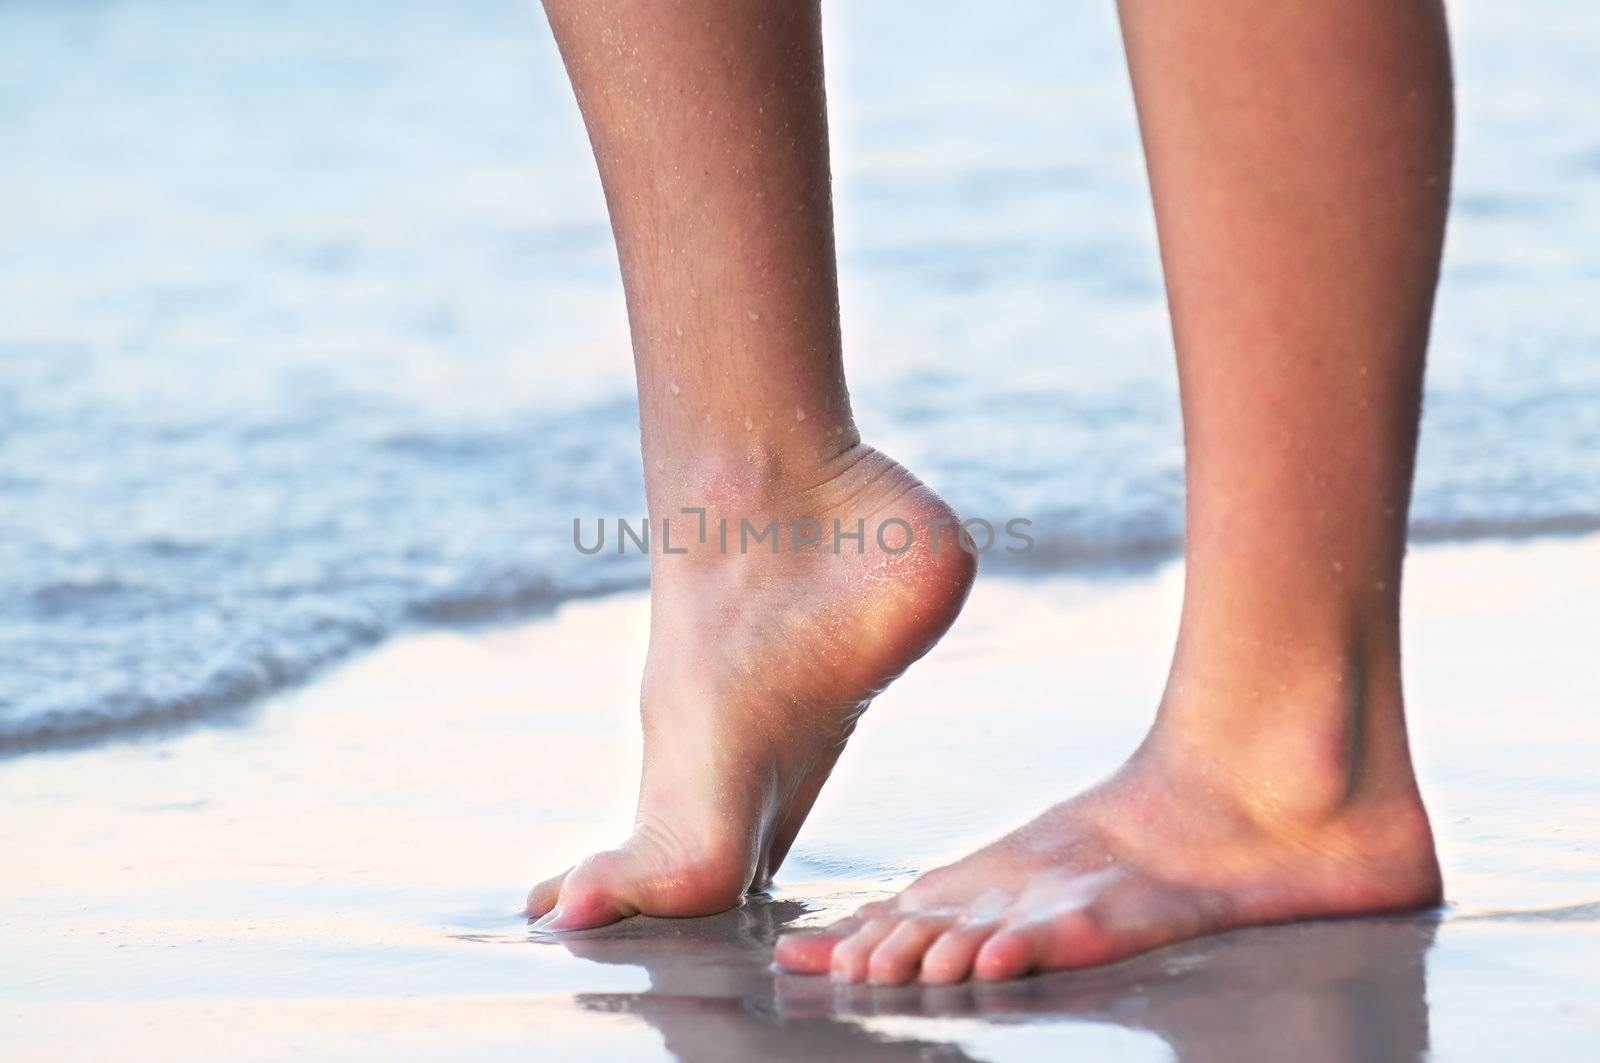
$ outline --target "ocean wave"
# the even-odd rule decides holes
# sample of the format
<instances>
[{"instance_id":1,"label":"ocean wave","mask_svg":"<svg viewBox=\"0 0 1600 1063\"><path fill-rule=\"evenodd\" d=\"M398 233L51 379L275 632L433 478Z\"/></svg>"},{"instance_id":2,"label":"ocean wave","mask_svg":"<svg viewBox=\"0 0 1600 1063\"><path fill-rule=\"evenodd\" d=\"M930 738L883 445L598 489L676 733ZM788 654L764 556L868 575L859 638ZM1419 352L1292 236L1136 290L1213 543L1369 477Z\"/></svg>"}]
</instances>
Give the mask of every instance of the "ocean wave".
<instances>
[{"instance_id":1,"label":"ocean wave","mask_svg":"<svg viewBox=\"0 0 1600 1063\"><path fill-rule=\"evenodd\" d=\"M202 658L186 659L175 646L163 675L117 669L105 656L79 652L76 670L101 676L28 689L10 683L11 697L0 702L0 755L91 742L106 736L159 731L194 720L229 720L262 697L305 680L320 669L393 634L420 626L473 624L531 618L572 600L644 588L649 580L645 557L610 558L587 573L573 565L562 577L549 570L478 566L447 588L408 599L396 591L391 609L354 613L336 599L316 594L312 603L298 602L299 623L279 623L274 630L234 636ZM981 570L994 575L1018 578L1128 573L1172 561L1181 551L1181 530L1120 540L1050 533L1034 526L1035 547L1015 555L996 548L982 557ZM1600 531L1600 516L1587 513L1501 520L1421 520L1412 527L1415 542L1447 542L1583 534ZM60 596L120 594L115 582L84 586L56 584L38 589L34 599ZM150 606L147 620L159 624L164 611ZM61 651L62 645L39 646L37 652Z\"/></svg>"},{"instance_id":2,"label":"ocean wave","mask_svg":"<svg viewBox=\"0 0 1600 1063\"><path fill-rule=\"evenodd\" d=\"M291 3L190 5L178 35L159 4L1 5L0 153L10 164L0 215L8 252L0 266L0 751L33 748L230 713L400 630L534 615L570 599L645 585L643 557L582 557L570 546L573 517L639 518L644 506L623 297L589 147L546 27L524 6ZM948 48L948 27L892 5L845 5L830 30L857 39L829 69L847 352L857 416L866 434L974 517L1032 520L1033 550L989 553L982 567L1001 576L1133 571L1178 556L1183 536L1183 441L1155 238L1113 12L1094 4L1010 6L1005 38L1036 22L1075 44L1070 64L1049 49ZM1600 108L1600 82L1588 77L1600 30L1549 3L1536 20L1485 6L1457 27L1463 99L1456 201L1439 301L1413 512L1418 542L1600 532L1600 303L1600 216L1571 207L1600 193L1592 150L1567 134ZM1004 102L1042 93L1083 106L1015 109ZM959 92L929 85L924 68L936 51Z\"/></svg>"}]
</instances>

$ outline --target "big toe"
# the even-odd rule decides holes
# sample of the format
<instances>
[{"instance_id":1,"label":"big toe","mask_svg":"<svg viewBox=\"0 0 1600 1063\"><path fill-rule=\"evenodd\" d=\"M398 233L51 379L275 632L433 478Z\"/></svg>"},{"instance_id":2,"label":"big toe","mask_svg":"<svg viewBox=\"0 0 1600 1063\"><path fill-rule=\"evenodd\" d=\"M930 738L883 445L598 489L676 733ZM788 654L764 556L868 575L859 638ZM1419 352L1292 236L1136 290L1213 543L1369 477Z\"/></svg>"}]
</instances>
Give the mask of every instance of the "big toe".
<instances>
[{"instance_id":1,"label":"big toe","mask_svg":"<svg viewBox=\"0 0 1600 1063\"><path fill-rule=\"evenodd\" d=\"M563 883L572 869L568 870L544 880L533 888L528 895L525 909L527 918L531 921L536 921L552 910L556 905Z\"/></svg>"},{"instance_id":2,"label":"big toe","mask_svg":"<svg viewBox=\"0 0 1600 1063\"><path fill-rule=\"evenodd\" d=\"M786 934L779 938L774 948L774 960L780 967L791 972L813 974L829 972L834 947L854 932L854 927L843 928L837 926L821 930L803 931Z\"/></svg>"},{"instance_id":3,"label":"big toe","mask_svg":"<svg viewBox=\"0 0 1600 1063\"><path fill-rule=\"evenodd\" d=\"M781 967L791 972L816 974L829 972L835 947L858 932L869 920L893 912L892 904L880 900L863 906L852 915L837 920L824 928L791 932L780 936L774 950L774 960Z\"/></svg>"},{"instance_id":4,"label":"big toe","mask_svg":"<svg viewBox=\"0 0 1600 1063\"><path fill-rule=\"evenodd\" d=\"M636 860L627 850L619 849L594 854L565 874L541 884L530 897L529 914L534 917L536 903L544 909L532 923L532 929L549 932L585 929L606 925L637 913L639 909L636 901L641 876Z\"/></svg>"}]
</instances>

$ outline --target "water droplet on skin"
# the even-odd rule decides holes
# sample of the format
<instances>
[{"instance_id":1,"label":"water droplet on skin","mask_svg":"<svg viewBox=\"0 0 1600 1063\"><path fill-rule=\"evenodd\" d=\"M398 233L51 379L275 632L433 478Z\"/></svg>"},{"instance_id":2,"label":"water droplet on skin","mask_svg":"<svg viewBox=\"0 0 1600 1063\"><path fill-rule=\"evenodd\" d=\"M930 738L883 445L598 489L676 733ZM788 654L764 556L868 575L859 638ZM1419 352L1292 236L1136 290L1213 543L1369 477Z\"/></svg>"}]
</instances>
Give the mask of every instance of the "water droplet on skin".
<instances>
[{"instance_id":1,"label":"water droplet on skin","mask_svg":"<svg viewBox=\"0 0 1600 1063\"><path fill-rule=\"evenodd\" d=\"M691 299L698 299L698 292L696 288L690 287L688 291Z\"/></svg>"},{"instance_id":2,"label":"water droplet on skin","mask_svg":"<svg viewBox=\"0 0 1600 1063\"><path fill-rule=\"evenodd\" d=\"M674 324L674 333L676 337L682 337L683 333L681 325Z\"/></svg>"},{"instance_id":3,"label":"water droplet on skin","mask_svg":"<svg viewBox=\"0 0 1600 1063\"><path fill-rule=\"evenodd\" d=\"M749 320L753 322L760 320L760 315L758 311L750 310L747 313Z\"/></svg>"},{"instance_id":4,"label":"water droplet on skin","mask_svg":"<svg viewBox=\"0 0 1600 1063\"><path fill-rule=\"evenodd\" d=\"M803 421L806 419L806 415L803 409L796 405L795 412L795 419L798 421Z\"/></svg>"},{"instance_id":5,"label":"water droplet on skin","mask_svg":"<svg viewBox=\"0 0 1600 1063\"><path fill-rule=\"evenodd\" d=\"M1340 573L1344 571L1344 564L1340 561L1334 561L1331 566L1336 573Z\"/></svg>"},{"instance_id":6,"label":"water droplet on skin","mask_svg":"<svg viewBox=\"0 0 1600 1063\"><path fill-rule=\"evenodd\" d=\"M747 416L744 420L744 428L747 432L753 429L753 420Z\"/></svg>"},{"instance_id":7,"label":"water droplet on skin","mask_svg":"<svg viewBox=\"0 0 1600 1063\"><path fill-rule=\"evenodd\" d=\"M675 382L669 382L669 390L672 396L678 396L681 390L679 385Z\"/></svg>"}]
</instances>

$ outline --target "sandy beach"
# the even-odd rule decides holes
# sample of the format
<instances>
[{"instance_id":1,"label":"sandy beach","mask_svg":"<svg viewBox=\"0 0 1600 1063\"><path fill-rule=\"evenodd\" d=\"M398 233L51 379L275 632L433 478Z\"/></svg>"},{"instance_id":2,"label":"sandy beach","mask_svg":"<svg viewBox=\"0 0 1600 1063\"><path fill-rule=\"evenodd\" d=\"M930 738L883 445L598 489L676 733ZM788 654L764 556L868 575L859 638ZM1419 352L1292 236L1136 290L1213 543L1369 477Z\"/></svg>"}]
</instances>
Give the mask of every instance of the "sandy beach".
<instances>
[{"instance_id":1,"label":"sandy beach","mask_svg":"<svg viewBox=\"0 0 1600 1063\"><path fill-rule=\"evenodd\" d=\"M769 944L781 929L823 922L986 839L1113 768L1148 723L1160 688L1182 580L1175 564L1137 576L983 580L953 634L869 712L772 894L710 920L644 920L559 940L529 938L517 907L529 883L626 830L639 751L633 713L648 613L638 593L570 603L546 618L505 628L416 632L228 720L91 748L28 752L1 761L0 1047L3 1058L502 1058L627 1059L873 1058L1028 1059L1092 1050L1096 1058L1259 1059L1502 1058L1508 1044L1539 1059L1584 1058L1600 1035L1600 829L1594 639L1600 625L1600 537L1425 547L1413 552L1406 606L1409 697L1423 786L1439 834L1450 904L1433 914L1250 930L1177 946L1109 969L1004 984L934 990L848 988L772 970Z\"/></svg>"}]
</instances>

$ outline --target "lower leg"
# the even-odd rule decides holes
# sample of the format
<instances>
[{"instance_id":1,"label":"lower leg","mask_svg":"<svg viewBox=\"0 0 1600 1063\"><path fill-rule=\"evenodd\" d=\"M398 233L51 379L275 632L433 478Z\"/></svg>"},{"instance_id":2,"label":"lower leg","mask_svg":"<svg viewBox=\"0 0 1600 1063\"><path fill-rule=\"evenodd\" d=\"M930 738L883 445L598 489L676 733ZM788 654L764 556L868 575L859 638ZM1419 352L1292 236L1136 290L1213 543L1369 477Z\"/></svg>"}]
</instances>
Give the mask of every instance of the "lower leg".
<instances>
[{"instance_id":1,"label":"lower leg","mask_svg":"<svg viewBox=\"0 0 1600 1063\"><path fill-rule=\"evenodd\" d=\"M638 380L647 497L652 525L651 640L642 695L646 755L635 835L534 889L527 911L551 930L595 925L634 913L699 915L728 907L777 868L860 712L873 695L938 639L961 605L973 567L951 538L932 550L930 522L952 516L942 501L858 437L844 381L838 316L818 6L779 0L728 5L710 0L547 0L546 7L578 98L600 169L625 284ZM818 522L825 540L806 546L793 534L795 519ZM758 535L776 518L783 541L747 543L743 521ZM883 550L874 531L893 518L919 533L904 551L900 525L889 525ZM864 538L833 540L834 520L844 533Z\"/></svg>"},{"instance_id":2,"label":"lower leg","mask_svg":"<svg viewBox=\"0 0 1600 1063\"><path fill-rule=\"evenodd\" d=\"M1123 0L1122 19L1153 189L1178 355L1188 457L1187 579L1179 642L1155 728L1128 765L1098 789L1058 806L990 849L923 877L895 901L870 907L836 930L779 943L784 965L888 981L1012 977L1030 970L1093 964L1228 926L1429 905L1439 900L1439 874L1406 745L1399 663L1399 587L1425 349L1445 216L1451 147L1450 72L1443 14L1436 0L1319 0L1277 5L1241 0L1183 4Z\"/></svg>"},{"instance_id":3,"label":"lower leg","mask_svg":"<svg viewBox=\"0 0 1600 1063\"><path fill-rule=\"evenodd\" d=\"M1188 462L1187 583L1181 636L1161 721L1198 742L1300 778L1298 800L1316 808L1344 797L1353 771L1409 777L1399 677L1399 594L1424 358L1447 201L1451 143L1450 73L1442 10L1435 0L1330 0L1282 6L1227 0L1180 7L1126 0L1123 19L1155 199L1179 358ZM1311 763L1317 765L1317 792L1304 792Z\"/></svg>"}]
</instances>

